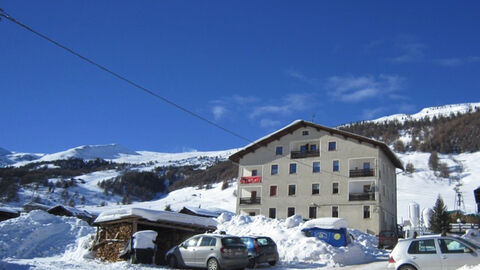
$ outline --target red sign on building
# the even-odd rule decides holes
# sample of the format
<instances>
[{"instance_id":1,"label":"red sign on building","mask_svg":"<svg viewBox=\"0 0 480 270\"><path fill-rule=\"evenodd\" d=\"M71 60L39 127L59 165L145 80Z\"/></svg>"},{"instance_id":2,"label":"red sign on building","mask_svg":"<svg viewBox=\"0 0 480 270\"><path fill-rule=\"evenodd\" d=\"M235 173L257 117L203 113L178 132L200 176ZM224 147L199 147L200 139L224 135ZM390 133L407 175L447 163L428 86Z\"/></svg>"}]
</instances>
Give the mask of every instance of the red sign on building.
<instances>
[{"instance_id":1,"label":"red sign on building","mask_svg":"<svg viewBox=\"0 0 480 270\"><path fill-rule=\"evenodd\" d=\"M248 177L241 177L240 182L242 184L260 183L261 183L261 176L250 176Z\"/></svg>"}]
</instances>

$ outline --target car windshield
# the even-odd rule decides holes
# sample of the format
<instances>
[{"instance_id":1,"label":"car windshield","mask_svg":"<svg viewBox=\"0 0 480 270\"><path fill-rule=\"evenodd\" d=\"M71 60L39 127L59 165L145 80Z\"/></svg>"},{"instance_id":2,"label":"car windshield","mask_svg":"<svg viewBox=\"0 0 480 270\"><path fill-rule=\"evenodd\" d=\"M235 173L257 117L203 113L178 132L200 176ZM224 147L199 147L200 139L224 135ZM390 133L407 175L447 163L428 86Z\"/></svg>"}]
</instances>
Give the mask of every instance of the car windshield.
<instances>
[{"instance_id":1,"label":"car windshield","mask_svg":"<svg viewBox=\"0 0 480 270\"><path fill-rule=\"evenodd\" d=\"M225 237L224 239L223 237L221 241L223 246L239 246L237 245L245 246L241 239L238 237Z\"/></svg>"},{"instance_id":2,"label":"car windshield","mask_svg":"<svg viewBox=\"0 0 480 270\"><path fill-rule=\"evenodd\" d=\"M462 238L456 238L456 240L458 240L460 242L467 244L469 246L473 247L475 249L480 249L480 246L479 246L472 242L466 239Z\"/></svg>"}]
</instances>

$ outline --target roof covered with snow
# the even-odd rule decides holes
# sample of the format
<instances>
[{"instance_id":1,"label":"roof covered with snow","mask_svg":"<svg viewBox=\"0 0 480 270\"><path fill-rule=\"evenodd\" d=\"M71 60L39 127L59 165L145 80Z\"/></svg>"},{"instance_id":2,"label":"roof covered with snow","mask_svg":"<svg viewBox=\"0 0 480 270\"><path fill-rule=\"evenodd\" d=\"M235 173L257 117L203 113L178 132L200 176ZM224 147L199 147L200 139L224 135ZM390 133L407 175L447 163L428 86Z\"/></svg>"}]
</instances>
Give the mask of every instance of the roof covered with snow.
<instances>
[{"instance_id":1,"label":"roof covered with snow","mask_svg":"<svg viewBox=\"0 0 480 270\"><path fill-rule=\"evenodd\" d=\"M362 136L348 132L315 124L314 123L302 120L296 120L290 124L285 127L258 140L248 145L244 148L229 157L229 159L237 163L243 156L256 150L300 128L309 127L315 128L317 130L323 130L332 134L335 134L357 140L360 142L366 142L374 145L380 147L393 163L395 167L403 170L403 164L396 156L393 152L385 143Z\"/></svg>"},{"instance_id":2,"label":"roof covered with snow","mask_svg":"<svg viewBox=\"0 0 480 270\"><path fill-rule=\"evenodd\" d=\"M106 222L120 220L132 217L136 217L148 220L154 222L166 222L174 224L191 226L195 227L210 228L216 228L217 222L210 218L201 217L172 212L155 210L139 208L121 208L103 212L98 216L94 222L94 224L98 224Z\"/></svg>"},{"instance_id":3,"label":"roof covered with snow","mask_svg":"<svg viewBox=\"0 0 480 270\"><path fill-rule=\"evenodd\" d=\"M181 210L180 209L181 214L184 210L189 211L195 214L200 216L213 217L217 217L221 214L228 211L221 209L208 209L196 207L186 206Z\"/></svg>"}]
</instances>

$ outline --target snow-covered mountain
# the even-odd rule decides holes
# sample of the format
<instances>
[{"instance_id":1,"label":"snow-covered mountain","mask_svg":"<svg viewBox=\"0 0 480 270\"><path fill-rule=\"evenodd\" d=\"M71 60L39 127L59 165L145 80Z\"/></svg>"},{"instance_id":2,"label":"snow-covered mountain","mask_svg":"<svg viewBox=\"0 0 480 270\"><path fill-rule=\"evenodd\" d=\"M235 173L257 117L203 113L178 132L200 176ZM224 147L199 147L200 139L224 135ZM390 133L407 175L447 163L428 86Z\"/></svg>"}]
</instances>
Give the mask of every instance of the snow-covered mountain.
<instances>
[{"instance_id":1,"label":"snow-covered mountain","mask_svg":"<svg viewBox=\"0 0 480 270\"><path fill-rule=\"evenodd\" d=\"M448 116L452 114L463 114L475 111L477 108L480 109L480 103L463 103L459 104L453 104L441 106L424 108L417 113L413 114L397 114L386 116L373 120L365 121L368 122L372 122L381 123L395 121L402 123L406 121L411 121L418 120L422 119L426 117L430 119L434 117L444 116Z\"/></svg>"}]
</instances>

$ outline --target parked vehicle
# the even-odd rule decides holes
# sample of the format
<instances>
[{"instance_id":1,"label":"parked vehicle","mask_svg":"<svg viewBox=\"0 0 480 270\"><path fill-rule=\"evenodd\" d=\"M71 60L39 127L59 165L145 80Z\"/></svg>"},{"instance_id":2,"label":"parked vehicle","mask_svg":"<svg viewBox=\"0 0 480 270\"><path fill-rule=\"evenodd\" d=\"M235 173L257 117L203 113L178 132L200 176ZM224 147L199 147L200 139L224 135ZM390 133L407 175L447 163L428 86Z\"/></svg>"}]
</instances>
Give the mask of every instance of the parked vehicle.
<instances>
[{"instance_id":1,"label":"parked vehicle","mask_svg":"<svg viewBox=\"0 0 480 270\"><path fill-rule=\"evenodd\" d=\"M390 248L394 248L398 241L398 236L396 232L394 231L382 231L377 235L378 243L378 248L383 248L385 247Z\"/></svg>"},{"instance_id":2,"label":"parked vehicle","mask_svg":"<svg viewBox=\"0 0 480 270\"><path fill-rule=\"evenodd\" d=\"M244 269L248 264L248 255L246 246L239 237L227 235L213 234L202 234L191 237L179 245L172 248L166 253L165 258L171 268L184 267L207 268L208 270L229 269Z\"/></svg>"},{"instance_id":3,"label":"parked vehicle","mask_svg":"<svg viewBox=\"0 0 480 270\"><path fill-rule=\"evenodd\" d=\"M448 236L436 236L424 236L417 238L411 238L399 241L389 256L389 263L388 268L393 268L397 270L436 270L441 269L445 270L456 269L465 265L476 265L480 264L480 247L464 239Z\"/></svg>"},{"instance_id":4,"label":"parked vehicle","mask_svg":"<svg viewBox=\"0 0 480 270\"><path fill-rule=\"evenodd\" d=\"M272 266L276 265L279 259L276 243L272 239L268 237L261 236L259 237L241 237L242 241L246 245L248 252L249 261L248 268L255 268L256 265L262 263L268 263Z\"/></svg>"}]
</instances>

